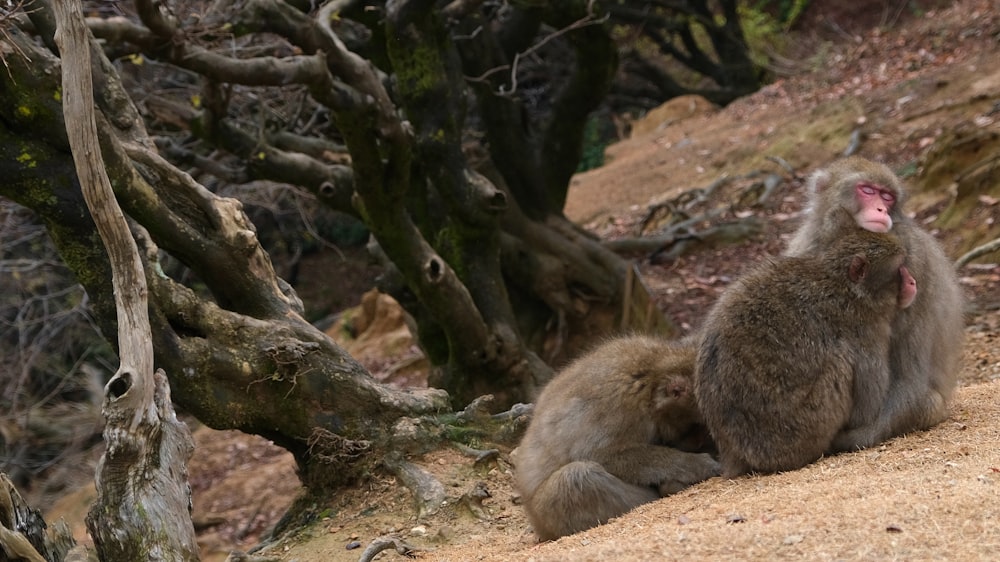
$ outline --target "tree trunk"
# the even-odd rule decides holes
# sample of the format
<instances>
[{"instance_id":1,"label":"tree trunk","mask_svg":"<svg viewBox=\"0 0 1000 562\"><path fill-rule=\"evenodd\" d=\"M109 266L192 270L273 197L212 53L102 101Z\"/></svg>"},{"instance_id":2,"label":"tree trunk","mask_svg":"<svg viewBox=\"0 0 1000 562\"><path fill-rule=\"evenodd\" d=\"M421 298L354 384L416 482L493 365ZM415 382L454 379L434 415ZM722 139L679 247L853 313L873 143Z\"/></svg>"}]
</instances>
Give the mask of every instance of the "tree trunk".
<instances>
[{"instance_id":1,"label":"tree trunk","mask_svg":"<svg viewBox=\"0 0 1000 562\"><path fill-rule=\"evenodd\" d=\"M147 309L147 288L139 253L104 169L98 139L92 84L89 30L85 26L79 0L55 0L54 9L56 24L55 41L63 55L62 92L67 135L83 194L110 259L117 312L120 366L105 388L104 414L106 419L104 434L108 449L99 465L97 479L98 497L86 520L101 560L198 560L198 549L190 516L191 498L186 466L193 450L193 441L186 425L177 420L170 399L169 387L162 371L153 374L153 348Z\"/></svg>"},{"instance_id":2,"label":"tree trunk","mask_svg":"<svg viewBox=\"0 0 1000 562\"><path fill-rule=\"evenodd\" d=\"M133 220L150 289L149 316L157 365L173 376L171 393L176 401L205 424L218 429L235 429L261 435L294 453L304 484L316 495L327 493L373 470L390 447L397 447L395 426L402 418L430 416L449 411L447 393L434 389L397 390L376 383L361 366L328 337L301 317L301 302L276 274L239 202L214 195L150 150L148 139L121 124L135 124L122 116L135 108L127 104L114 121L98 115L102 155L120 203ZM24 35L16 32L6 40L9 51L27 54L9 58L9 72L0 73L0 174L9 180L0 184L0 193L34 210L44 222L61 256L87 291L102 331L114 342L117 332L111 264L81 195L66 144L62 110L50 94L34 97L37 92L59 92L60 62ZM186 263L208 287L212 296L200 295L163 274L157 242ZM116 97L107 94L116 82L107 74L97 90L99 107ZM140 140L123 144L118 137Z\"/></svg>"},{"instance_id":3,"label":"tree trunk","mask_svg":"<svg viewBox=\"0 0 1000 562\"><path fill-rule=\"evenodd\" d=\"M615 94L622 99L614 105L619 109L635 109L635 105L648 109L675 97L688 94L699 95L719 105L725 105L760 88L763 71L753 60L743 31L737 2L733 0L714 2L698 0L681 3L659 10L640 9L629 3L611 3L609 9L613 23L629 27L655 46L656 50L633 48L625 56L624 70L615 87ZM698 87L683 84L667 70L664 59L671 59L714 82L716 87ZM636 82L644 83L658 91L650 92L636 87ZM634 99L640 91L647 100Z\"/></svg>"}]
</instances>

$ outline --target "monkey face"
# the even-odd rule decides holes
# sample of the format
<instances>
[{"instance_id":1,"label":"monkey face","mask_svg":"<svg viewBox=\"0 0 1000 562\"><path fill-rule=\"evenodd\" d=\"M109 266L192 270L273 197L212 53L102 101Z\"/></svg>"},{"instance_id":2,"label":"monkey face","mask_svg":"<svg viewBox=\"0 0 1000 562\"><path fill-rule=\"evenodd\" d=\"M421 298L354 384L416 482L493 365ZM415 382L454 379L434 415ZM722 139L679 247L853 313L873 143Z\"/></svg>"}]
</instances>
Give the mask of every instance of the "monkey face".
<instances>
[{"instance_id":1,"label":"monkey face","mask_svg":"<svg viewBox=\"0 0 1000 562\"><path fill-rule=\"evenodd\" d=\"M854 194L857 210L855 214L855 220L859 226L872 232L885 233L891 230L893 222L890 215L896 200L896 195L892 190L876 183L861 179L854 187Z\"/></svg>"}]
</instances>

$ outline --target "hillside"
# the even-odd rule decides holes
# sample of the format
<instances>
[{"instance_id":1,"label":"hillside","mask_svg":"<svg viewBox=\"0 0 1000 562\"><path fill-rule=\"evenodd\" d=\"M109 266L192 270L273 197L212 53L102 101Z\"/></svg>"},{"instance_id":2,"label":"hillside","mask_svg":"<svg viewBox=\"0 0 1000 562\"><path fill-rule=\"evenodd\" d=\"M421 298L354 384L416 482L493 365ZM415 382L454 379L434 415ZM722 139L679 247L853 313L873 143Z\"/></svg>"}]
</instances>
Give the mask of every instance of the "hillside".
<instances>
[{"instance_id":1,"label":"hillside","mask_svg":"<svg viewBox=\"0 0 1000 562\"><path fill-rule=\"evenodd\" d=\"M761 234L743 243L666 260L639 256L640 269L659 306L689 330L733 276L762 256L779 252L801 208L804 176L842 153L856 133L862 137L859 154L884 161L905 174L916 195L909 210L937 234L953 257L996 235L998 175L995 171L973 209L944 228L937 225L955 203L954 178L932 175L941 158L963 161L996 152L997 108L1000 103L1000 21L992 3L968 1L943 10L912 16L895 25L847 31L833 19L826 23L837 31L808 38L819 54L797 61L796 73L722 110L705 110L702 104L680 99L637 128L647 131L608 148L606 165L575 177L566 213L606 239L635 236L654 206L690 189L705 187L725 175L740 177L760 170L785 175ZM421 460L454 489L455 505L421 521L391 518L408 512L407 494L387 482L382 493L371 493L362 506L348 505L301 540L292 540L281 560L357 560L357 553L345 549L353 537L364 546L377 535L391 531L412 545L433 550L417 552L420 560L542 560L767 559L784 556L812 559L992 559L1000 545L1000 450L1000 350L997 341L1000 268L986 262L961 271L969 302L965 362L951 419L929 431L898 438L867 451L834 456L792 473L732 480L714 479L639 509L607 525L550 543L537 544L510 485L512 466L504 454L494 467L478 470L460 455ZM467 493L480 481L490 493L477 509ZM790 164L788 174L770 157Z\"/></svg>"},{"instance_id":2,"label":"hillside","mask_svg":"<svg viewBox=\"0 0 1000 562\"><path fill-rule=\"evenodd\" d=\"M723 177L746 178L757 172L776 173L785 179L771 196L776 203L761 211L764 231L739 243L675 257L635 255L643 277L659 307L685 330L693 328L716 297L745 266L781 249L801 209L803 180L814 169L835 158L859 137L859 154L881 160L904 174L916 193L910 208L955 256L1000 234L1000 173L991 168L971 194L954 177L971 164L1000 151L1000 17L995 0L965 0L944 9L922 13L896 9L900 3L868 1L854 4L882 12L865 20L834 8L810 14L809 31L788 37L797 46L781 65L785 76L759 92L718 111L685 99L676 101L635 128L644 131L607 148L607 164L574 178L566 214L607 240L635 236L652 215L649 208L691 189L706 187ZM297 562L357 560L371 540L390 533L415 546L420 560L695 560L796 558L857 560L866 559L993 560L1000 549L1000 296L1000 261L995 254L960 271L969 299L965 361L951 418L929 431L898 438L870 450L827 458L794 473L726 480L716 478L641 508L600 528L545 544L536 543L511 485L512 466L506 449L494 462L479 466L458 451L442 451L414 461L436 474L450 491L448 506L420 520L414 518L409 492L391 479L375 478L362 489L347 491L308 528L270 544L256 555ZM289 458L255 438L201 429L191 474L205 560L222 560L231 548L250 549L291 499L296 481ZM404 559L391 549L379 556L381 560ZM964 163L956 171L941 162Z\"/></svg>"}]
</instances>

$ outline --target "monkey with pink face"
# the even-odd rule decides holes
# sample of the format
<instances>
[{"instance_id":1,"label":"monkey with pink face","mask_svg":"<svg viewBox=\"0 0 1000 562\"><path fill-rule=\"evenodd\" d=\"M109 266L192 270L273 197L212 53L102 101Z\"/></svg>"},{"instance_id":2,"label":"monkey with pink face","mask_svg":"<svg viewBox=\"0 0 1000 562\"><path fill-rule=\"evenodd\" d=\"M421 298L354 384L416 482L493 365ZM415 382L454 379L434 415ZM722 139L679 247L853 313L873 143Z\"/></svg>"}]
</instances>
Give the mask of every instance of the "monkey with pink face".
<instances>
[{"instance_id":1,"label":"monkey with pink face","mask_svg":"<svg viewBox=\"0 0 1000 562\"><path fill-rule=\"evenodd\" d=\"M890 385L889 356L892 319L914 303L918 285L903 264L906 257L901 242L891 234L870 232L857 226L853 215L842 208L830 215L843 234L815 255L774 258L754 267L729 286L706 317L696 360L695 393L700 411L719 452L724 477L733 477L749 472L773 472L797 469L832 451L845 433L877 416Z\"/></svg>"},{"instance_id":2,"label":"monkey with pink face","mask_svg":"<svg viewBox=\"0 0 1000 562\"><path fill-rule=\"evenodd\" d=\"M844 208L853 215L857 225L872 232L891 232L901 241L906 253L906 267L920 285L920 294L909 307L899 311L892 320L889 350L889 386L883 394L865 397L855 404L850 422L833 443L833 450L849 450L867 447L910 431L928 428L947 418L949 402L957 382L964 337L963 297L953 265L935 238L904 213L906 193L900 179L885 165L858 157L851 157L836 161L813 175L809 182L809 204L804 220L785 251L788 256L817 255L845 233L836 217Z\"/></svg>"}]
</instances>

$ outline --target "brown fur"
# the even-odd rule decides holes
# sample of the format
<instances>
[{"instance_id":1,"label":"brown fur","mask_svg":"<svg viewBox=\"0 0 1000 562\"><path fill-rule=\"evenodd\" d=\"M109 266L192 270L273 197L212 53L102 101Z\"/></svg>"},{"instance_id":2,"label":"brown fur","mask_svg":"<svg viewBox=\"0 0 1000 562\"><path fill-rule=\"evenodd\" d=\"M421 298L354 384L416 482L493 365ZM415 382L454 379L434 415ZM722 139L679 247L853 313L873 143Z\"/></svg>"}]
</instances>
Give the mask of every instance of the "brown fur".
<instances>
[{"instance_id":1,"label":"brown fur","mask_svg":"<svg viewBox=\"0 0 1000 562\"><path fill-rule=\"evenodd\" d=\"M645 336L628 336L612 339L570 364L547 385L536 402L534 417L518 449L515 460L516 480L529 519L540 540L548 540L596 526L637 506L718 474L719 465L709 454L684 451L669 445L699 443L698 434L705 435L692 390L694 346Z\"/></svg>"},{"instance_id":2,"label":"brown fur","mask_svg":"<svg viewBox=\"0 0 1000 562\"><path fill-rule=\"evenodd\" d=\"M853 218L844 213L840 224L851 234L844 234L819 256L776 258L741 277L726 290L707 316L696 362L696 397L706 423L718 447L724 476L732 477L749 472L772 472L795 469L814 461L829 450L835 437L849 422L858 387L864 387L862 394L883 394L888 385L890 322L896 313L904 251L893 235L871 233L853 225Z\"/></svg>"},{"instance_id":3,"label":"brown fur","mask_svg":"<svg viewBox=\"0 0 1000 562\"><path fill-rule=\"evenodd\" d=\"M906 432L931 427L947 417L948 404L957 382L964 339L963 296L952 264L934 237L917 225L904 211L907 194L901 182L887 166L857 157L838 160L811 177L809 211L785 253L791 256L815 255L842 235L832 218L839 208L854 214L858 211L853 188L862 179L895 191L897 199L889 214L893 221L892 232L901 240L907 254L906 265L919 286L919 293L912 305L895 316L890 345L890 383L883 402L869 416L856 411L850 428L838 438L834 449L845 450L867 447Z\"/></svg>"}]
</instances>

